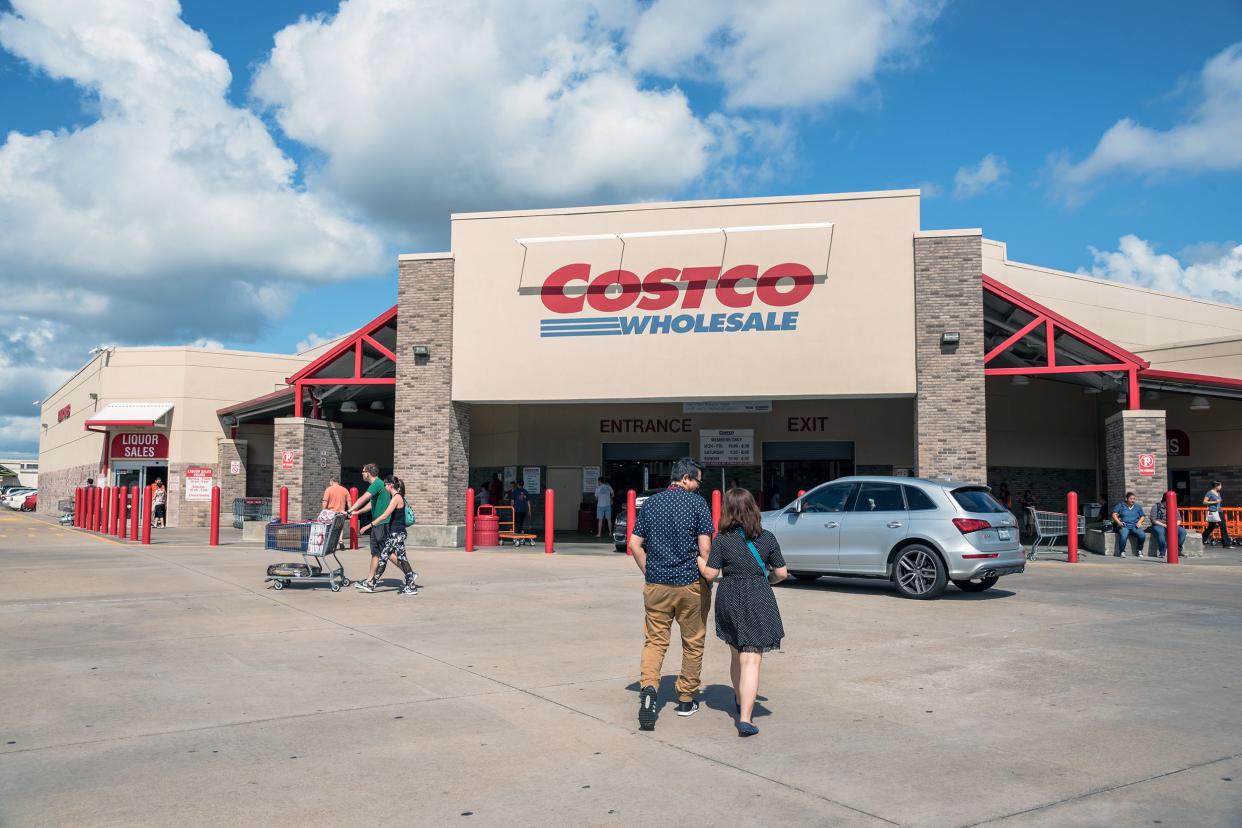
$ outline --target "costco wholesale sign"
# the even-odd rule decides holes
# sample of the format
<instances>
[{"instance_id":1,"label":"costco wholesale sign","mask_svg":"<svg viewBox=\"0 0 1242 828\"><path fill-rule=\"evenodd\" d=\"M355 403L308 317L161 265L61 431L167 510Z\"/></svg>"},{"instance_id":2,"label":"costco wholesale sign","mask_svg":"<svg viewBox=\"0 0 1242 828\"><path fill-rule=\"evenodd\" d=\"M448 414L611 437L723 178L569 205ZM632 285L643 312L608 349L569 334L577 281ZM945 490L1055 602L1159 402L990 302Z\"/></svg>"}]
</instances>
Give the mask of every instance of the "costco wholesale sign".
<instances>
[{"instance_id":1,"label":"costco wholesale sign","mask_svg":"<svg viewBox=\"0 0 1242 828\"><path fill-rule=\"evenodd\" d=\"M168 437L162 433L152 432L143 433L123 433L114 435L111 442L110 455L113 459L133 459L137 460L158 459L167 459L169 452L169 444Z\"/></svg>"}]
</instances>

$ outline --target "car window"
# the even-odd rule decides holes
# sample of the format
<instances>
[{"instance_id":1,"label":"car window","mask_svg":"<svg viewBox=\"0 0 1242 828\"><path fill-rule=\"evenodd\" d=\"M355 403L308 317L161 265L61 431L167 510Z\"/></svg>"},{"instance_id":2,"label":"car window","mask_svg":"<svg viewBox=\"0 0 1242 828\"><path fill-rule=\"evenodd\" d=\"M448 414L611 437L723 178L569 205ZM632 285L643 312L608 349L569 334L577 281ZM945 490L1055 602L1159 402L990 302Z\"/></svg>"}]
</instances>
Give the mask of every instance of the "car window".
<instances>
[{"instance_id":1,"label":"car window","mask_svg":"<svg viewBox=\"0 0 1242 828\"><path fill-rule=\"evenodd\" d=\"M806 495L803 499L803 511L820 513L845 511L855 486L853 483L843 483L822 487Z\"/></svg>"},{"instance_id":2,"label":"car window","mask_svg":"<svg viewBox=\"0 0 1242 828\"><path fill-rule=\"evenodd\" d=\"M952 496L965 511L979 513L1002 513L1008 511L986 489L977 487L961 488L953 491Z\"/></svg>"},{"instance_id":3,"label":"car window","mask_svg":"<svg viewBox=\"0 0 1242 828\"><path fill-rule=\"evenodd\" d=\"M906 498L907 507L910 511L929 510L936 510L938 507L924 491L914 486L905 485L903 488Z\"/></svg>"},{"instance_id":4,"label":"car window","mask_svg":"<svg viewBox=\"0 0 1242 828\"><path fill-rule=\"evenodd\" d=\"M852 511L876 512L905 511L905 506L902 496L900 485L891 483L863 482Z\"/></svg>"}]
</instances>

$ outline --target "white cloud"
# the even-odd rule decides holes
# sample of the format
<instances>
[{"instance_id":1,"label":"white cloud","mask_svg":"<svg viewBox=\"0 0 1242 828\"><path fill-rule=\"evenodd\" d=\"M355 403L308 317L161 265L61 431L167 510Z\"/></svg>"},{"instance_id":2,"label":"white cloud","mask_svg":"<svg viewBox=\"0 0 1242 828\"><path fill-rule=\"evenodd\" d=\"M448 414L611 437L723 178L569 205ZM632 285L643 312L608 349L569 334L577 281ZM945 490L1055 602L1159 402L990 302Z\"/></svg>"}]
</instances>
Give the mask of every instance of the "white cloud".
<instances>
[{"instance_id":1,"label":"white cloud","mask_svg":"<svg viewBox=\"0 0 1242 828\"><path fill-rule=\"evenodd\" d=\"M940 185L932 181L924 181L918 185L918 189L920 189L921 197L925 199L930 199L939 197L943 193Z\"/></svg>"},{"instance_id":2,"label":"white cloud","mask_svg":"<svg viewBox=\"0 0 1242 828\"><path fill-rule=\"evenodd\" d=\"M1064 158L1055 161L1053 173L1062 192L1069 201L1081 200L1092 183L1111 173L1125 171L1136 173L1198 172L1242 169L1242 43L1236 43L1206 62L1196 86L1201 92L1201 99L1186 121L1167 130L1157 130L1143 126L1128 117L1119 121L1106 131L1091 154L1075 165Z\"/></svg>"},{"instance_id":3,"label":"white cloud","mask_svg":"<svg viewBox=\"0 0 1242 828\"><path fill-rule=\"evenodd\" d=\"M259 117L226 101L231 72L204 37L181 21L176 0L117 2L12 0L12 12L0 13L0 45L42 74L74 83L88 98L96 119L84 127L29 134L10 132L0 145L0 284L6 311L49 326L56 346L24 346L28 368L52 373L81 366L87 347L104 339L124 342L183 341L197 337L256 337L282 298L301 284L375 272L384 265L378 236L353 220L332 198L307 192L294 182L295 164L278 149ZM0 386L0 409L12 393Z\"/></svg>"},{"instance_id":4,"label":"white cloud","mask_svg":"<svg viewBox=\"0 0 1242 828\"><path fill-rule=\"evenodd\" d=\"M1168 292L1195 296L1216 301L1242 305L1242 244L1226 248L1218 247L1215 258L1202 258L1187 265L1168 254L1157 253L1150 243L1132 234L1121 237L1117 251L1102 251L1091 247L1094 263L1088 274L1093 276ZM1206 245L1196 246L1200 250L1211 249Z\"/></svg>"},{"instance_id":5,"label":"white cloud","mask_svg":"<svg viewBox=\"0 0 1242 828\"><path fill-rule=\"evenodd\" d=\"M937 18L944 4L938 0L850 0L827 3L822 0L717 0L707 5L699 0L656 0L635 24L626 54L633 69L673 78L700 78L724 84L727 107L798 107L828 104L852 97L885 66L913 61L931 23Z\"/></svg>"},{"instance_id":6,"label":"white cloud","mask_svg":"<svg viewBox=\"0 0 1242 828\"><path fill-rule=\"evenodd\" d=\"M956 171L954 194L955 198L968 198L976 196L997 185L1002 184L1008 173L1008 168L1004 160L992 154L988 154L974 167L961 167Z\"/></svg>"},{"instance_id":7,"label":"white cloud","mask_svg":"<svg viewBox=\"0 0 1242 828\"><path fill-rule=\"evenodd\" d=\"M300 354L340 338L345 334L327 335L321 335L312 331L307 337L299 341L295 347L295 353Z\"/></svg>"},{"instance_id":8,"label":"white cloud","mask_svg":"<svg viewBox=\"0 0 1242 828\"><path fill-rule=\"evenodd\" d=\"M200 337L188 343L188 347L200 348L214 350L223 350L225 347L223 343L217 340L204 337Z\"/></svg>"}]
</instances>

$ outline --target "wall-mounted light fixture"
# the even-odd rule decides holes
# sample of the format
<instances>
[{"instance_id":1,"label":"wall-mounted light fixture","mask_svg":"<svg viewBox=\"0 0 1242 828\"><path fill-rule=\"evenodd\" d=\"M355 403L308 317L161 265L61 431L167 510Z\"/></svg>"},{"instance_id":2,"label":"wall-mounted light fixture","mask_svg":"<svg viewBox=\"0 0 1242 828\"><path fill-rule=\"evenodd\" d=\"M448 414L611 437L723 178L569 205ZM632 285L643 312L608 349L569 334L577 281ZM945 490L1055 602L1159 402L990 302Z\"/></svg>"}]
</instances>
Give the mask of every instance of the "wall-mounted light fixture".
<instances>
[{"instance_id":1,"label":"wall-mounted light fixture","mask_svg":"<svg viewBox=\"0 0 1242 828\"><path fill-rule=\"evenodd\" d=\"M960 332L942 332L940 339L940 344L943 346L956 346L960 344Z\"/></svg>"},{"instance_id":2,"label":"wall-mounted light fixture","mask_svg":"<svg viewBox=\"0 0 1242 828\"><path fill-rule=\"evenodd\" d=\"M412 348L413 355L416 359L421 358L429 358L430 354L429 346L425 345L414 345Z\"/></svg>"},{"instance_id":3,"label":"wall-mounted light fixture","mask_svg":"<svg viewBox=\"0 0 1242 828\"><path fill-rule=\"evenodd\" d=\"M89 399L97 401L98 399L98 393L93 392L89 392L88 395Z\"/></svg>"}]
</instances>

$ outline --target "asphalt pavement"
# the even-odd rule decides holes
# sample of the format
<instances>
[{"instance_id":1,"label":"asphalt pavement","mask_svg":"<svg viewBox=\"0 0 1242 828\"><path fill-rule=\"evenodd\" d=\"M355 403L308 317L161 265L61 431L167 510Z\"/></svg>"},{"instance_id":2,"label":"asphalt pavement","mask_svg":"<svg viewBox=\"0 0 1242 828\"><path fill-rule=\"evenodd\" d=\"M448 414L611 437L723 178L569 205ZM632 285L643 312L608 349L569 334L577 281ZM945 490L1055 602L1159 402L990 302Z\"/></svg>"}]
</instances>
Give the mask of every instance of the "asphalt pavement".
<instances>
[{"instance_id":1,"label":"asphalt pavement","mask_svg":"<svg viewBox=\"0 0 1242 828\"><path fill-rule=\"evenodd\" d=\"M776 588L788 636L783 649L765 658L756 738L736 738L726 648L710 635L704 670L703 708L690 719L672 715L676 645L665 662L661 715L654 733L638 732L636 679L642 638L641 577L625 555L543 555L541 551L410 551L423 591L399 597L392 569L386 590L268 589L264 567L282 556L238 543L211 550L188 533L147 548L78 532L14 513L0 519L0 825L667 825L1214 826L1242 824L1242 567L1229 559L1178 567L1133 559L1092 566L1040 560L983 594L949 591L938 602L905 601L882 583L829 579ZM364 574L365 552L342 555L350 578Z\"/></svg>"}]
</instances>

